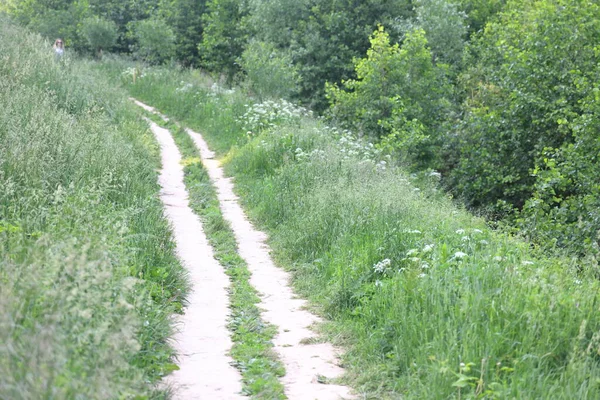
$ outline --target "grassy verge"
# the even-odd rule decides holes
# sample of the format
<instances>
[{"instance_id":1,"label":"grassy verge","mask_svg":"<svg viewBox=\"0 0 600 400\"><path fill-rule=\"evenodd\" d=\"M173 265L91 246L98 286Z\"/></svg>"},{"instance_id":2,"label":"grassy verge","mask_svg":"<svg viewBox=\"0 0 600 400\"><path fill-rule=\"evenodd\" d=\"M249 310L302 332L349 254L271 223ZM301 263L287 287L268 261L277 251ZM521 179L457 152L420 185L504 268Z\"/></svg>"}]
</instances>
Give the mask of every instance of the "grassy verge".
<instances>
[{"instance_id":1,"label":"grassy verge","mask_svg":"<svg viewBox=\"0 0 600 400\"><path fill-rule=\"evenodd\" d=\"M223 219L216 193L200 160L198 151L185 131L172 123L166 123L156 116L150 116L156 123L170 130L182 154L186 186L189 192L191 208L200 216L207 236L217 259L224 268L232 283L230 297L232 314L229 326L234 344L231 353L237 367L242 374L244 393L256 399L285 399L283 386L277 378L284 375L285 371L283 366L276 358L271 341L276 331L274 327L264 323L261 319L257 305L260 301L255 290L249 283L249 272L244 261L238 254L235 238L228 223Z\"/></svg>"},{"instance_id":2,"label":"grassy verge","mask_svg":"<svg viewBox=\"0 0 600 400\"><path fill-rule=\"evenodd\" d=\"M155 169L159 164L158 151L153 139L122 91L116 89L86 62L67 58L57 62L48 43L1 18L0 26L0 225L0 399L79 398L99 399L162 398L167 394L155 388L155 383L172 369L172 351L166 341L171 332L169 314L180 309L187 289L183 271L174 255L169 228L162 215Z\"/></svg>"},{"instance_id":3,"label":"grassy verge","mask_svg":"<svg viewBox=\"0 0 600 400\"><path fill-rule=\"evenodd\" d=\"M227 169L236 179L236 185L252 218L268 231L276 258L294 273L296 289L311 299L316 308L331 321L325 326L332 340L348 348L345 359L351 383L369 398L441 399L446 398L516 398L591 399L600 397L600 323L597 266L540 253L523 240L489 229L483 221L460 209L435 188L436 174L417 186L411 176L389 164L370 146L282 104L243 105L251 102L237 93L213 93L183 72L160 71L160 78L151 71L130 90L168 114L173 110L166 98L185 103L177 118L202 130L209 144L220 144L223 153L230 143ZM209 117L207 110L219 110Z\"/></svg>"}]
</instances>

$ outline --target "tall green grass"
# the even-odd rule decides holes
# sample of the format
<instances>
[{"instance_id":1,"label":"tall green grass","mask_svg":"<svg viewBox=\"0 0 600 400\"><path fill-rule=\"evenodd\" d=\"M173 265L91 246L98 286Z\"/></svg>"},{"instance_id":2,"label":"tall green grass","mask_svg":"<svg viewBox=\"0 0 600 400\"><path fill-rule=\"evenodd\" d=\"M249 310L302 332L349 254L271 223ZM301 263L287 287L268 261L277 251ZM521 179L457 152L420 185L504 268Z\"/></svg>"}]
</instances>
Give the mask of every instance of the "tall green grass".
<instances>
[{"instance_id":1,"label":"tall green grass","mask_svg":"<svg viewBox=\"0 0 600 400\"><path fill-rule=\"evenodd\" d=\"M451 398L595 399L600 397L600 323L597 266L541 253L525 241L488 228L485 222L456 207L435 185L438 178L432 173L431 182L419 182L398 168L388 165L372 147L316 120L301 116L280 119L271 126L259 122L267 119L264 105L254 109L256 114L243 116L251 102L238 92L227 94L210 92L186 72L150 71L129 89L145 101L203 131L208 141L224 154L231 145L225 161L252 218L268 231L277 260L293 272L296 289L312 300L314 307L330 320L324 328L332 340L348 349L344 359L349 382L368 398L446 399Z\"/></svg>"},{"instance_id":2,"label":"tall green grass","mask_svg":"<svg viewBox=\"0 0 600 400\"><path fill-rule=\"evenodd\" d=\"M159 202L156 169L159 165L157 147L123 92L93 70L89 63L71 58L55 61L50 44L0 18L0 183L0 399L136 399L163 397L166 393L155 388L157 380L172 369L172 350L166 341L171 331L169 315L181 307L187 287L183 271L175 258L170 233Z\"/></svg>"}]
</instances>

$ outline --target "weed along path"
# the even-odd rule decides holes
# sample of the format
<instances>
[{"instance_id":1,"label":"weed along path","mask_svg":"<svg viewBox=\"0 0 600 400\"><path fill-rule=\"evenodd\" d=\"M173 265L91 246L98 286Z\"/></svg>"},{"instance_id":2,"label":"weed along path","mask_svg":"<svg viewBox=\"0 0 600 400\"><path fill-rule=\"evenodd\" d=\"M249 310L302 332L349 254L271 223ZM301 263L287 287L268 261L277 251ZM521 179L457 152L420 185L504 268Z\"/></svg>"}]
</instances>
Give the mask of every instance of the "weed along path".
<instances>
[{"instance_id":1,"label":"weed along path","mask_svg":"<svg viewBox=\"0 0 600 400\"><path fill-rule=\"evenodd\" d=\"M229 280L223 269L214 258L213 252L203 231L200 221L189 206L180 153L169 131L149 121L151 129L160 145L162 165L159 181L161 188L161 197L166 215L172 227L178 257L188 270L192 288L185 314L179 318L178 324L180 328L174 338L174 345L178 353L179 369L167 377L166 383L174 388L176 399L221 400L243 399L240 393L242 388L240 373L230 364L233 360L227 355L232 345L229 333L226 327L229 308L227 289L229 285Z\"/></svg>"},{"instance_id":2,"label":"weed along path","mask_svg":"<svg viewBox=\"0 0 600 400\"><path fill-rule=\"evenodd\" d=\"M297 298L289 285L290 279L289 274L274 264L270 256L265 234L256 230L249 221L243 211L233 190L233 184L230 178L225 177L219 161L214 158L214 154L199 133L185 129L200 151L202 161L216 189L224 219L230 223L236 237L240 256L245 260L252 275L249 281L261 295L261 305L265 321L278 327L278 332L273 341L275 348L286 368L286 374L282 379L287 396L291 399L306 400L334 400L351 397L349 389L344 386L327 383L330 379L340 377L344 371L337 364L337 356L334 347L328 343L313 343L317 337L309 327L321 320L305 309L306 301Z\"/></svg>"},{"instance_id":3,"label":"weed along path","mask_svg":"<svg viewBox=\"0 0 600 400\"><path fill-rule=\"evenodd\" d=\"M250 283L259 292L261 299L259 306L263 311L262 318L277 328L278 332L273 340L274 348L287 372L281 380L285 388L285 393L288 398L294 400L336 400L353 398L348 387L331 383L332 379L340 377L345 371L339 366L336 349L330 343L321 343L317 335L309 328L320 321L318 317L306 310L306 301L296 297L290 286L290 275L275 265L270 256L265 234L256 230L249 221L243 211L233 190L233 184L230 178L225 177L219 161L199 133L185 129L200 152L202 162L216 190L223 217L231 226L237 242L239 255L245 260L251 274ZM147 110L163 117L151 107L138 103Z\"/></svg>"}]
</instances>

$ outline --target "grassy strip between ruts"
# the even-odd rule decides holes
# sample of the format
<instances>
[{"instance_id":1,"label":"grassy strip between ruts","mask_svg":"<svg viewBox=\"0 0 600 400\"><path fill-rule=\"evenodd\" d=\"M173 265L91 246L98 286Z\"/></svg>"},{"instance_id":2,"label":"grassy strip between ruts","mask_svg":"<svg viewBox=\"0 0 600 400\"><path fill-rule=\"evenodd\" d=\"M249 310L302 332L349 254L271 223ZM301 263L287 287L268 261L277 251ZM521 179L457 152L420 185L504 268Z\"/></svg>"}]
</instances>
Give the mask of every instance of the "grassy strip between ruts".
<instances>
[{"instance_id":1,"label":"grassy strip between ruts","mask_svg":"<svg viewBox=\"0 0 600 400\"><path fill-rule=\"evenodd\" d=\"M185 183L189 193L190 205L195 213L200 216L205 232L214 251L215 257L224 268L231 281L230 298L232 313L229 325L234 343L231 353L237 368L242 372L243 392L251 397L259 399L285 399L284 388L277 378L284 375L285 371L272 349L271 340L275 333L275 328L263 322L257 304L260 301L255 290L249 283L249 272L244 261L237 252L237 245L229 224L223 219L216 193L202 164L197 150L188 134L180 127L171 122L166 122L156 115L148 114L153 121L170 130L182 154L182 162L184 166Z\"/></svg>"},{"instance_id":2,"label":"grassy strip between ruts","mask_svg":"<svg viewBox=\"0 0 600 400\"><path fill-rule=\"evenodd\" d=\"M372 399L515 398L597 399L600 394L600 367L597 356L600 346L600 315L596 312L600 297L597 266L540 253L527 242L488 228L483 221L458 208L433 185L416 186L413 178L401 169L385 164L372 147L312 118L297 118L287 103L277 102L254 104L239 91L229 93L212 91L189 72L146 69L143 77L129 87L137 96L167 113L178 112L178 119L202 131L208 143L235 144L227 157L227 171L236 178L236 187L254 221L269 233L270 245L279 261L293 271L295 288L310 299L331 322L327 326L331 339L347 346L345 361L353 386Z\"/></svg>"}]
</instances>

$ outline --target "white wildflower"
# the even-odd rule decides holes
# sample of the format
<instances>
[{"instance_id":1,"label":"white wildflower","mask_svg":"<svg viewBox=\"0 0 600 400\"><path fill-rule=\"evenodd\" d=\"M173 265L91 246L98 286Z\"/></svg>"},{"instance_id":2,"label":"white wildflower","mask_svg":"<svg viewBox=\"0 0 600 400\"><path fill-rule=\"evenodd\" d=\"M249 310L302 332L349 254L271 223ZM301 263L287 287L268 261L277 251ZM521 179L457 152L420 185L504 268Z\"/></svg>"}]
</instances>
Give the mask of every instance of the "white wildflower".
<instances>
[{"instance_id":1,"label":"white wildflower","mask_svg":"<svg viewBox=\"0 0 600 400\"><path fill-rule=\"evenodd\" d=\"M463 229L459 229L455 231L456 234L463 235L465 232L465 230Z\"/></svg>"},{"instance_id":2,"label":"white wildflower","mask_svg":"<svg viewBox=\"0 0 600 400\"><path fill-rule=\"evenodd\" d=\"M409 257L410 257L418 254L420 250L412 248L414 249L412 249L408 250L406 254L408 258Z\"/></svg>"},{"instance_id":3,"label":"white wildflower","mask_svg":"<svg viewBox=\"0 0 600 400\"><path fill-rule=\"evenodd\" d=\"M467 254L463 252L459 251L454 253L454 258L459 259L461 259L467 256Z\"/></svg>"},{"instance_id":4,"label":"white wildflower","mask_svg":"<svg viewBox=\"0 0 600 400\"><path fill-rule=\"evenodd\" d=\"M432 251L435 245L433 244L429 244L425 246L422 251L425 253L430 252Z\"/></svg>"},{"instance_id":5,"label":"white wildflower","mask_svg":"<svg viewBox=\"0 0 600 400\"><path fill-rule=\"evenodd\" d=\"M386 258L386 259L383 260L373 265L373 268L376 273L383 273L391 264L391 260Z\"/></svg>"}]
</instances>

